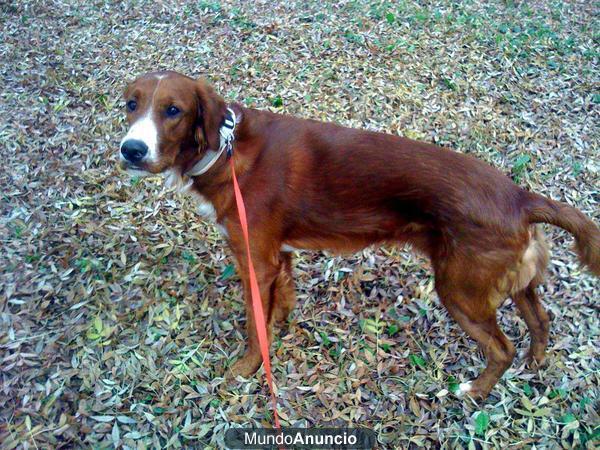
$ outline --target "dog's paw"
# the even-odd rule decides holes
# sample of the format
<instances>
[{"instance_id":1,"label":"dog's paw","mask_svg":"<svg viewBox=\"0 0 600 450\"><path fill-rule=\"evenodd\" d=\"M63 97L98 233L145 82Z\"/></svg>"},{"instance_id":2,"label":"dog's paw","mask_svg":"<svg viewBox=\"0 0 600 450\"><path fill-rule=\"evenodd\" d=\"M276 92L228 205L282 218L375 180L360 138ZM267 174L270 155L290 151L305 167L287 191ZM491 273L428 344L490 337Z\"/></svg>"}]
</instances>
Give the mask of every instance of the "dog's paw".
<instances>
[{"instance_id":1,"label":"dog's paw","mask_svg":"<svg viewBox=\"0 0 600 450\"><path fill-rule=\"evenodd\" d=\"M533 370L536 370L544 366L546 362L546 355L544 351L530 348L526 356L526 363L529 368Z\"/></svg>"},{"instance_id":2,"label":"dog's paw","mask_svg":"<svg viewBox=\"0 0 600 450\"><path fill-rule=\"evenodd\" d=\"M489 390L482 389L478 386L477 381L471 382L461 383L458 390L455 394L459 397L468 397L474 400L485 400L489 394Z\"/></svg>"},{"instance_id":3,"label":"dog's paw","mask_svg":"<svg viewBox=\"0 0 600 450\"><path fill-rule=\"evenodd\" d=\"M288 308L281 307L277 308L273 311L274 317L273 315L274 319L275 322L281 324L279 325L284 325L289 324L289 317L292 311L292 308Z\"/></svg>"},{"instance_id":4,"label":"dog's paw","mask_svg":"<svg viewBox=\"0 0 600 450\"><path fill-rule=\"evenodd\" d=\"M252 375L258 370L261 365L262 361L260 355L256 356L257 355L247 354L238 360L230 367L229 372L229 377L234 378L240 376L244 378L248 378Z\"/></svg>"},{"instance_id":5,"label":"dog's paw","mask_svg":"<svg viewBox=\"0 0 600 450\"><path fill-rule=\"evenodd\" d=\"M467 393L471 391L472 387L472 382L466 382L464 383L460 383L457 393L458 396L463 396Z\"/></svg>"}]
</instances>

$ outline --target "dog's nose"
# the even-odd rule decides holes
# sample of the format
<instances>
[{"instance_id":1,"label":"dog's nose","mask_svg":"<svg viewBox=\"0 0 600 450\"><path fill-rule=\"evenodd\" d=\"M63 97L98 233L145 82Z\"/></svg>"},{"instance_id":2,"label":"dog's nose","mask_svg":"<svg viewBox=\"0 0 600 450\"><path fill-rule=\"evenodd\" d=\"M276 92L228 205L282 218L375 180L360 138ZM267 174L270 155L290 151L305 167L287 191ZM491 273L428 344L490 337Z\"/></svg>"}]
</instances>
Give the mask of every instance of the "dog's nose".
<instances>
[{"instance_id":1,"label":"dog's nose","mask_svg":"<svg viewBox=\"0 0 600 450\"><path fill-rule=\"evenodd\" d=\"M148 147L143 141L135 139L129 139L122 143L121 148L121 152L124 158L128 161L133 163L137 163L144 158L148 151Z\"/></svg>"}]
</instances>

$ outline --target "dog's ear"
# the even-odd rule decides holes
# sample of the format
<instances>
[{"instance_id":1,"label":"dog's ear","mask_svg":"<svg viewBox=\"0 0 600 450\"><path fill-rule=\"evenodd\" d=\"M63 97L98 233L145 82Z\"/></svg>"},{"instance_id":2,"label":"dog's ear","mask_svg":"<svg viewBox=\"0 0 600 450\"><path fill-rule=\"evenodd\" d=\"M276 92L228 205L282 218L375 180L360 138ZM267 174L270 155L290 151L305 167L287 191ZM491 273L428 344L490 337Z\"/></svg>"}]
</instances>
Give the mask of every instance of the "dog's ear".
<instances>
[{"instance_id":1,"label":"dog's ear","mask_svg":"<svg viewBox=\"0 0 600 450\"><path fill-rule=\"evenodd\" d=\"M215 151L219 149L220 143L220 138L219 129L223 118L226 112L226 105L224 101L204 79L201 79L196 82L196 93L198 104L198 113L195 134L196 141L202 150L208 148Z\"/></svg>"}]
</instances>

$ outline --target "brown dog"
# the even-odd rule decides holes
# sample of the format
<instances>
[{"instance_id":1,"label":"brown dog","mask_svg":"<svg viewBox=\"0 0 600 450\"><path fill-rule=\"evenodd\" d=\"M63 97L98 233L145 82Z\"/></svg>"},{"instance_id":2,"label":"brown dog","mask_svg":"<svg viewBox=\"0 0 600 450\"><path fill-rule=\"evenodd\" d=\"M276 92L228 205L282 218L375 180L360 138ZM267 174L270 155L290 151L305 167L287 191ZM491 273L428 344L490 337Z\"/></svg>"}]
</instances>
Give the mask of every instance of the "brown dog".
<instances>
[{"instance_id":1,"label":"brown dog","mask_svg":"<svg viewBox=\"0 0 600 450\"><path fill-rule=\"evenodd\" d=\"M252 252L270 336L273 322L287 318L295 303L291 256L291 249L324 249L334 251L354 251L375 243L409 243L432 260L436 291L449 313L481 347L489 363L475 382L462 384L460 389L472 396L485 398L515 357L515 348L496 324L496 308L510 295L532 334L529 356L537 363L543 362L549 331L549 319L534 290L541 280L549 258L543 236L535 223L551 223L574 234L580 259L600 276L600 229L577 209L522 189L501 173L478 159L435 146L391 135L359 130L231 105L229 110L223 99L205 83L173 72L160 72L143 75L128 86L125 95L130 130L121 143L121 167L144 173L169 173L171 180L198 196L202 211L213 218L223 231L236 258L245 293L248 345L245 356L234 364L231 372L249 377L262 364L252 314L246 258L227 157L232 142L234 166L245 198L251 237Z\"/></svg>"}]
</instances>

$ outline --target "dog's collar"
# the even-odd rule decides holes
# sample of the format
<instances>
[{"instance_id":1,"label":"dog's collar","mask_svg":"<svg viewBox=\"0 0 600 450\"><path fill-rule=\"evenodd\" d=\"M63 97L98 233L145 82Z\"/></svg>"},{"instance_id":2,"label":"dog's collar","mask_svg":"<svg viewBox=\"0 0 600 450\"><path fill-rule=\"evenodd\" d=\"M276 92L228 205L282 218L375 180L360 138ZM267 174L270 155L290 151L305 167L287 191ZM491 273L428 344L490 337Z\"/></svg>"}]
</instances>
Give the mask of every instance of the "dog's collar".
<instances>
[{"instance_id":1,"label":"dog's collar","mask_svg":"<svg viewBox=\"0 0 600 450\"><path fill-rule=\"evenodd\" d=\"M206 154L183 175L190 177L198 176L207 172L214 165L225 151L227 155L227 158L231 157L233 150L234 133L237 123L237 118L233 109L228 107L222 124L219 130L220 138L220 145L218 151L211 150L207 150Z\"/></svg>"}]
</instances>

